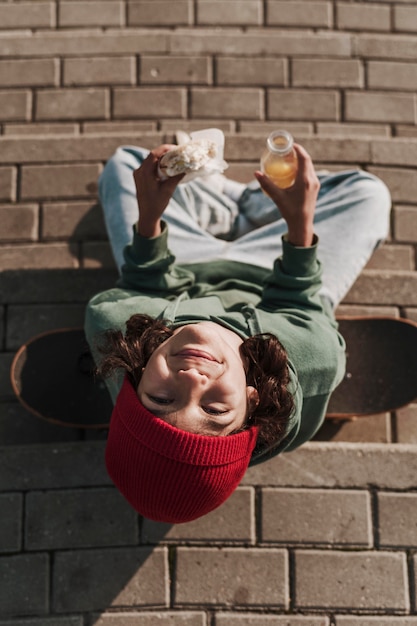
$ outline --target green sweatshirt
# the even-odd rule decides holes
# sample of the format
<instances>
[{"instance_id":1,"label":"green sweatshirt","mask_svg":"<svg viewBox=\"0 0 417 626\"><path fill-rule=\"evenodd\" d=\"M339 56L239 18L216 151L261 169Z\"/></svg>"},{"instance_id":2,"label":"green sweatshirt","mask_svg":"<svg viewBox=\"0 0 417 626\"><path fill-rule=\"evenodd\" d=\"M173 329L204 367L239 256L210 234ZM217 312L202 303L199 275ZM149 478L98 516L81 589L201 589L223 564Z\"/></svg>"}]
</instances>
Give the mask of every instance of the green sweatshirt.
<instances>
[{"instance_id":1,"label":"green sweatshirt","mask_svg":"<svg viewBox=\"0 0 417 626\"><path fill-rule=\"evenodd\" d=\"M214 321L234 331L244 339L258 333L269 332L277 336L288 352L291 381L289 388L294 397L295 407L285 439L266 450L256 448L252 458L253 465L285 450L292 450L309 440L316 433L324 418L330 394L341 381L345 370L345 343L337 328L337 324L330 306L318 294L321 284L321 267L317 257L317 238L311 247L294 247L283 238L283 253L281 258L277 258L271 271L252 265L225 260L189 265L177 265L167 246L168 229L164 222L161 235L150 239L142 237L134 231L132 244L125 248L125 262L117 287L98 294L90 300L86 311L85 330L87 338L94 354L94 338L103 331L110 328L124 330L126 321L134 314L140 313L167 320L175 327L201 321ZM111 379L106 381L114 403L122 381Z\"/></svg>"}]
</instances>

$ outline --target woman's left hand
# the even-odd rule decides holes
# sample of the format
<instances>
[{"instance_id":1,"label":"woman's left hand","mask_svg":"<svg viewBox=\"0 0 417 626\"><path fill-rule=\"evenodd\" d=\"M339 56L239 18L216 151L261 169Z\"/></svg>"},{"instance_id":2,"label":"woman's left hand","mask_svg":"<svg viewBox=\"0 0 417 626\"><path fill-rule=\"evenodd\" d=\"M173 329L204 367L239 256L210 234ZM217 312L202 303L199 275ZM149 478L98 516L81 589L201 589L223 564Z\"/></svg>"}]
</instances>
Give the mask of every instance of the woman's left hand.
<instances>
[{"instance_id":1,"label":"woman's left hand","mask_svg":"<svg viewBox=\"0 0 417 626\"><path fill-rule=\"evenodd\" d=\"M137 232L141 235L148 238L158 236L161 232L160 221L161 217L169 202L178 184L183 177L183 174L163 180L159 179L157 171L160 158L167 152L177 146L169 144L164 144L152 150L137 170L133 173L136 189L139 211L139 219L137 225Z\"/></svg>"}]
</instances>

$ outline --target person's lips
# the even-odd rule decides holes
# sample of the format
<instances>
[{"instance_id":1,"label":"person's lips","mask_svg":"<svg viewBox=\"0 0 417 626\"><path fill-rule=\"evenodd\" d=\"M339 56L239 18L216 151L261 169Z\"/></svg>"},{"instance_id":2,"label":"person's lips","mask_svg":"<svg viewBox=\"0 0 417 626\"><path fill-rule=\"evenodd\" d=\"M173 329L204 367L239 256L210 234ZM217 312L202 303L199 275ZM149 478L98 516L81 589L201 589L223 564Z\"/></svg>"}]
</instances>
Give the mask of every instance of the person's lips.
<instances>
[{"instance_id":1,"label":"person's lips","mask_svg":"<svg viewBox=\"0 0 417 626\"><path fill-rule=\"evenodd\" d=\"M211 354L207 352L201 350L193 349L186 349L179 352L174 356L185 358L199 358L207 360L218 363L217 359Z\"/></svg>"}]
</instances>

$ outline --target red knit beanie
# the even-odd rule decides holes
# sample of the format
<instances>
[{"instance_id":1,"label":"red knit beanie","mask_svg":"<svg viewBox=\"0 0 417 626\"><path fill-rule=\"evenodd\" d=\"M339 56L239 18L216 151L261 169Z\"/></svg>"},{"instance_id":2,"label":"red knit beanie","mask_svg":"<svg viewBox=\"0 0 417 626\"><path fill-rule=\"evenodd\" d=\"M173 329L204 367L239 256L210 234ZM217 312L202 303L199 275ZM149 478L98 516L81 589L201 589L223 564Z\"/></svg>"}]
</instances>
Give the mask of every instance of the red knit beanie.
<instances>
[{"instance_id":1,"label":"red knit beanie","mask_svg":"<svg viewBox=\"0 0 417 626\"><path fill-rule=\"evenodd\" d=\"M208 513L222 504L233 492L241 480L247 468L256 443L257 431L256 427L229 436L206 436L194 434L175 428L153 414L142 405L132 384L125 378L112 414L106 450L106 464L108 473L117 487L135 510L145 517L156 521L174 523L188 522Z\"/></svg>"}]
</instances>

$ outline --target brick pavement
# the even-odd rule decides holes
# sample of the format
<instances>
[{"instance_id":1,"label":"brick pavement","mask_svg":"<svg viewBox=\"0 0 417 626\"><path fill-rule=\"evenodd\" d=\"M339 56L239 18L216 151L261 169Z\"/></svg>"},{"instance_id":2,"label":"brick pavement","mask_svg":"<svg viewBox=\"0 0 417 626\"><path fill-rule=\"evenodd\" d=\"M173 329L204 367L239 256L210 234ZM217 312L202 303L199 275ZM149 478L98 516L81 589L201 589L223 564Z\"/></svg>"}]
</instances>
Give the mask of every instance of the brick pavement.
<instances>
[{"instance_id":1,"label":"brick pavement","mask_svg":"<svg viewBox=\"0 0 417 626\"><path fill-rule=\"evenodd\" d=\"M84 306L91 294L114 284L115 272L96 195L98 174L117 145L129 143L152 147L173 137L174 130L217 126L225 131L229 176L245 181L251 178L269 130L286 127L310 151L317 166L332 170L359 166L382 177L394 197L390 240L376 253L339 309L339 313L388 314L417 320L417 97L417 2L409 0L223 0L15 0L0 3L0 327L2 341L0 355L0 626L330 626L417 626L416 585L417 512L416 483L417 403L388 414L340 424L328 422L314 441L295 452L249 470L237 492L221 508L197 522L170 527L138 518L112 487L103 468L104 434L59 428L31 417L15 400L7 375L15 350L32 335L52 328L82 325Z\"/></svg>"}]
</instances>

